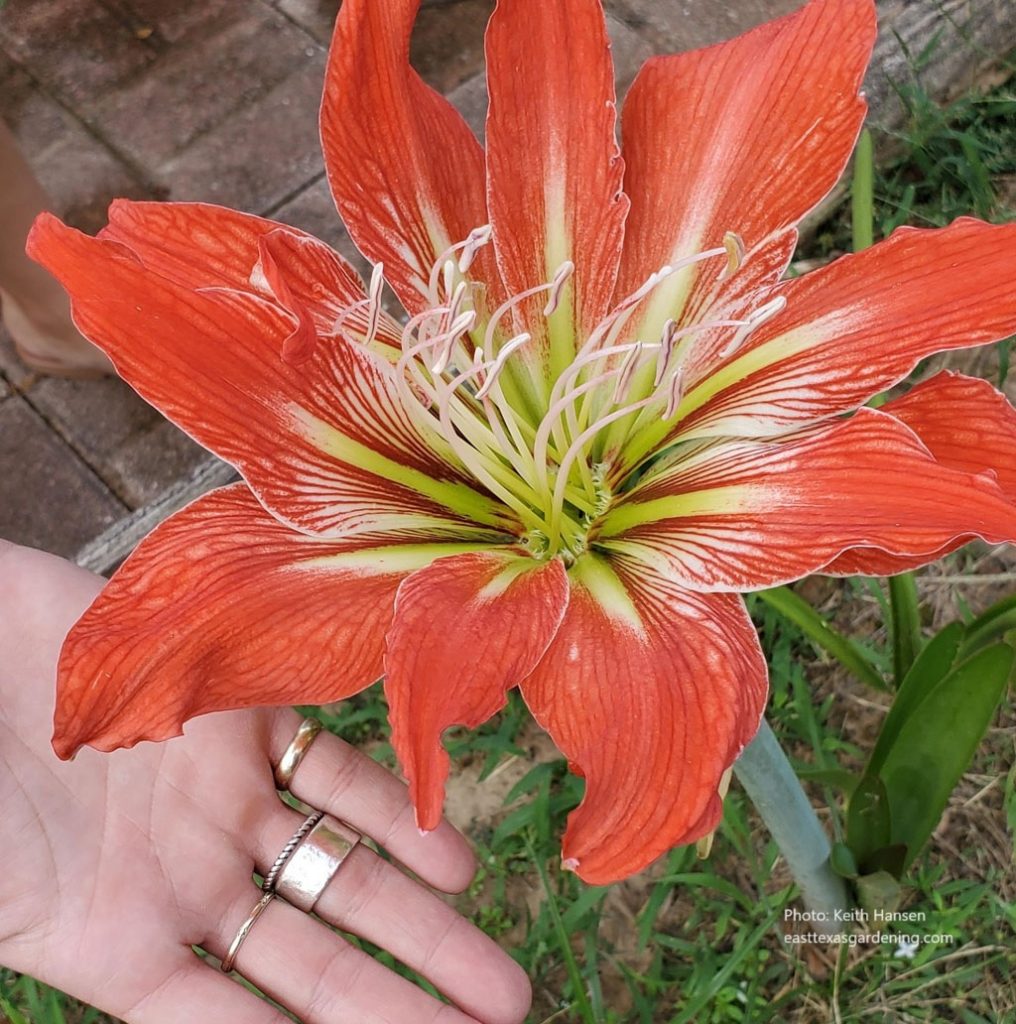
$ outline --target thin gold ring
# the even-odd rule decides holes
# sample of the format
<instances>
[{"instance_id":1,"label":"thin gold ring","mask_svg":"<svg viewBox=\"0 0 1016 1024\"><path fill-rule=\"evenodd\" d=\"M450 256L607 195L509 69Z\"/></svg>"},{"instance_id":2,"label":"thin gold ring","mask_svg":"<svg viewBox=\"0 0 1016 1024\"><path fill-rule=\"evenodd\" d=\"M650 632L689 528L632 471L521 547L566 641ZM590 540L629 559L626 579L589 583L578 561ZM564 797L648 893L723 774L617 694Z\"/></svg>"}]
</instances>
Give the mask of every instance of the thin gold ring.
<instances>
[{"instance_id":1,"label":"thin gold ring","mask_svg":"<svg viewBox=\"0 0 1016 1024\"><path fill-rule=\"evenodd\" d=\"M288 791L296 771L310 747L322 729L322 725L319 720L308 717L302 721L294 737L283 754L274 770L274 774L276 786L279 791Z\"/></svg>"},{"instance_id":2,"label":"thin gold ring","mask_svg":"<svg viewBox=\"0 0 1016 1024\"><path fill-rule=\"evenodd\" d=\"M227 953L220 966L222 972L227 974L232 972L236 958L243 943L257 921L275 897L275 892L268 892L263 894L239 929L230 945Z\"/></svg>"}]
</instances>

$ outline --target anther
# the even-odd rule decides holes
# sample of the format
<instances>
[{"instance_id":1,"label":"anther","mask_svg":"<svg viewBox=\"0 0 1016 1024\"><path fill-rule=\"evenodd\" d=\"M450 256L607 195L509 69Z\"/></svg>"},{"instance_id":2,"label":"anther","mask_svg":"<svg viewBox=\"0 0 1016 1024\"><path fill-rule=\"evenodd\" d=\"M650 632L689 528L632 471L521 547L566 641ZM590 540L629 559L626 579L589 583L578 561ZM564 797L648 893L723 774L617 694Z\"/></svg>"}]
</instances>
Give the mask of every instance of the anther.
<instances>
[{"instance_id":1,"label":"anther","mask_svg":"<svg viewBox=\"0 0 1016 1024\"><path fill-rule=\"evenodd\" d=\"M479 250L491 241L493 229L489 223L473 229L465 241L459 260L459 271L464 274L468 272Z\"/></svg>"},{"instance_id":2,"label":"anther","mask_svg":"<svg viewBox=\"0 0 1016 1024\"><path fill-rule=\"evenodd\" d=\"M548 300L543 312L544 316L551 316L558 308L563 292L564 286L574 272L575 266L572 261L565 261L556 271L550 283L550 292Z\"/></svg>"},{"instance_id":3,"label":"anther","mask_svg":"<svg viewBox=\"0 0 1016 1024\"><path fill-rule=\"evenodd\" d=\"M662 418L666 420L670 419L674 414L679 406L683 398L684 388L684 367L680 366L671 379L669 386L668 402Z\"/></svg>"},{"instance_id":4,"label":"anther","mask_svg":"<svg viewBox=\"0 0 1016 1024\"><path fill-rule=\"evenodd\" d=\"M451 324L447 331L430 340L430 345L434 347L442 346L437 361L432 367L432 373L436 375L443 373L447 367L455 345L460 338L474 326L476 319L476 312L472 310L467 310L456 318Z\"/></svg>"},{"instance_id":5,"label":"anther","mask_svg":"<svg viewBox=\"0 0 1016 1024\"><path fill-rule=\"evenodd\" d=\"M746 253L745 245L741 237L733 232L726 232L723 239L723 243L727 254L727 266L723 276L728 277L732 275L740 268L744 261Z\"/></svg>"},{"instance_id":6,"label":"anther","mask_svg":"<svg viewBox=\"0 0 1016 1024\"><path fill-rule=\"evenodd\" d=\"M637 342L625 358L620 369L612 398L613 405L620 404L624 399L629 389L641 355L644 347L643 342Z\"/></svg>"},{"instance_id":7,"label":"anther","mask_svg":"<svg viewBox=\"0 0 1016 1024\"><path fill-rule=\"evenodd\" d=\"M660 348L654 380L654 388L659 386L670 362L674 347L677 331L677 324L675 320L669 318L664 325L661 335Z\"/></svg>"},{"instance_id":8,"label":"anther","mask_svg":"<svg viewBox=\"0 0 1016 1024\"><path fill-rule=\"evenodd\" d=\"M785 308L787 304L786 296L780 295L755 310L747 317L748 323L753 331L771 319Z\"/></svg>"},{"instance_id":9,"label":"anther","mask_svg":"<svg viewBox=\"0 0 1016 1024\"><path fill-rule=\"evenodd\" d=\"M368 320L365 344L370 345L375 337L380 323L381 307L381 297L384 285L384 273L383 262L373 265L368 295Z\"/></svg>"},{"instance_id":10,"label":"anther","mask_svg":"<svg viewBox=\"0 0 1016 1024\"><path fill-rule=\"evenodd\" d=\"M524 332L510 339L502 348L487 370L487 375L483 384L477 392L476 397L481 400L487 395L497 379L507 360L515 351L531 340L531 334Z\"/></svg>"}]
</instances>

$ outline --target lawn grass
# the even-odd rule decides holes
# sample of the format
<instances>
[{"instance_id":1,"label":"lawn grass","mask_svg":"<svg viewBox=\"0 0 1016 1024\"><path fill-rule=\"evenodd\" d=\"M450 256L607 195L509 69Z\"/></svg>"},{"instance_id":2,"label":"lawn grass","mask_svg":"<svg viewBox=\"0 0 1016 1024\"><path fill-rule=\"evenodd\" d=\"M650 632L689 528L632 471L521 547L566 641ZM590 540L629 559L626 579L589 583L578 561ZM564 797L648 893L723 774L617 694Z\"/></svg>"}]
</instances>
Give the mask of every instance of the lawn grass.
<instances>
[{"instance_id":1,"label":"lawn grass","mask_svg":"<svg viewBox=\"0 0 1016 1024\"><path fill-rule=\"evenodd\" d=\"M513 695L505 712L475 733L455 732L449 744L457 766L449 804L477 847L481 871L458 907L512 952L533 979L536 996L531 1024L738 1024L742 1022L992 1024L1016 1020L1016 879L1011 848L1016 825L1016 710L1008 700L956 793L940 830L912 870L904 906L927 915L922 922L888 930L945 938L910 949L892 943L841 949L786 941L807 927L787 919L796 895L775 848L735 784L709 858L700 861L694 848L676 849L640 877L608 889L589 887L559 867L559 845L567 814L581 799L582 786L537 731L520 699ZM1016 184L1016 91L1006 86L964 96L944 109L929 102L916 82L900 89L911 118L896 134L892 158L878 169L875 193L876 235L881 237L900 224L939 225L967 212L997 221L1012 219ZM841 836L839 774L862 764L889 700L825 660L794 625L758 600L750 602L771 665L770 723L797 765L808 773L811 794L833 837ZM875 662L885 664L886 599L875 582L806 581L807 597L866 646ZM0 971L0 1018L15 1024L98 1024L109 1019L27 978ZM329 728L393 766L381 689L376 688L322 714ZM928 618L990 603L987 589L961 586L925 593ZM806 257L820 257L849 248L849 212L842 208L820 227ZM1003 382L1009 370L1008 344L1001 345L993 370ZM951 570L962 575L979 553L959 554Z\"/></svg>"}]
</instances>

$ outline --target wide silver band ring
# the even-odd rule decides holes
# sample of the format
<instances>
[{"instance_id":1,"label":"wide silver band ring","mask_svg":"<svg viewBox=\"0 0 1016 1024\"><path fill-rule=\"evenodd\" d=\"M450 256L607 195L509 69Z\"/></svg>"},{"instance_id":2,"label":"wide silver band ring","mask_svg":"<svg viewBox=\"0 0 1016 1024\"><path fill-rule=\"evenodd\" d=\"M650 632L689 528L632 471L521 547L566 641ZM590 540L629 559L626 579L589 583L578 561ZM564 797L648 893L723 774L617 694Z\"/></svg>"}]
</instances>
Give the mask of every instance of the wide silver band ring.
<instances>
[{"instance_id":1,"label":"wide silver band ring","mask_svg":"<svg viewBox=\"0 0 1016 1024\"><path fill-rule=\"evenodd\" d=\"M281 791L288 791L295 773L307 752L322 729L322 723L316 719L308 717L302 721L293 739L288 746L274 769L274 776L277 789Z\"/></svg>"},{"instance_id":2,"label":"wide silver band ring","mask_svg":"<svg viewBox=\"0 0 1016 1024\"><path fill-rule=\"evenodd\" d=\"M334 817L325 815L315 823L282 864L274 884L274 892L297 908L310 913L337 872L361 839L360 834Z\"/></svg>"},{"instance_id":3,"label":"wide silver band ring","mask_svg":"<svg viewBox=\"0 0 1016 1024\"><path fill-rule=\"evenodd\" d=\"M314 811L304 821L287 842L264 878L261 887L264 892L274 892L280 872L296 848L312 829L325 815L320 811Z\"/></svg>"}]
</instances>

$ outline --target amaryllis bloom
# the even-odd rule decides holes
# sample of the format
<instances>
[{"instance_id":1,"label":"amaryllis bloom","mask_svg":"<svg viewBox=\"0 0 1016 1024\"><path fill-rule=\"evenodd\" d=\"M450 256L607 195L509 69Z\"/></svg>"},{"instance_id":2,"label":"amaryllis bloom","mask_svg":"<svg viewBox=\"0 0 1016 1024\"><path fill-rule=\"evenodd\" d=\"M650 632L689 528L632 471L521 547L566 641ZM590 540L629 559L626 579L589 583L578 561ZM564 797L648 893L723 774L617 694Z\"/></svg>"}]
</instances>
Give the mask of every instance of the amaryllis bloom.
<instances>
[{"instance_id":1,"label":"amaryllis bloom","mask_svg":"<svg viewBox=\"0 0 1016 1024\"><path fill-rule=\"evenodd\" d=\"M617 144L613 67L598 0L500 0L485 37L490 101L484 150L455 110L410 69L407 45L419 0L344 0L329 60L321 123L329 181L348 232L375 268L368 286L324 243L278 223L203 204L115 203L98 239L44 217L35 227L30 250L71 292L76 322L142 396L240 471L245 482L207 495L165 523L142 544L68 636L61 660L54 746L62 757L86 743L105 750L175 736L190 716L239 706L337 701L384 676L394 740L424 830L438 823L448 765L441 734L454 723L477 726L501 708L514 685L587 785L563 842L564 862L593 884L621 878L718 825L720 778L757 729L767 693L766 666L740 594L817 573L885 573L923 564L975 536L996 544L1016 537L1016 412L987 383L945 373L877 410L864 405L937 351L992 342L1016 330L1016 228L962 220L943 230L900 230L884 243L797 279L784 280L800 221L841 176L866 112L859 90L876 32L873 0L821 0L719 47L648 61L627 96ZM387 285L407 311L404 321L388 315L382 303Z\"/></svg>"}]
</instances>

